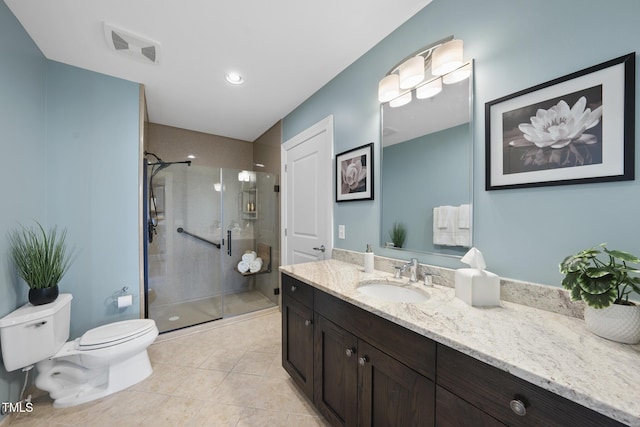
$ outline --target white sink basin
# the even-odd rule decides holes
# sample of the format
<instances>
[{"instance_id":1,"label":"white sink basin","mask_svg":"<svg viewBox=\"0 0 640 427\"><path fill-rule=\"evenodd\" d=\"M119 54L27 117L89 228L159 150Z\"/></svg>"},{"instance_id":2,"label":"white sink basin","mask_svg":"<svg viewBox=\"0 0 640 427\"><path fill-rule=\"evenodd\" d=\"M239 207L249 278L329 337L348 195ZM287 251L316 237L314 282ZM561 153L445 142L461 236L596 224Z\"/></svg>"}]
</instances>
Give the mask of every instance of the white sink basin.
<instances>
[{"instance_id":1,"label":"white sink basin","mask_svg":"<svg viewBox=\"0 0 640 427\"><path fill-rule=\"evenodd\" d=\"M394 302L403 302L414 303L426 301L429 297L427 293L400 283L391 282L386 280L374 281L363 281L357 288L360 293L383 300Z\"/></svg>"}]
</instances>

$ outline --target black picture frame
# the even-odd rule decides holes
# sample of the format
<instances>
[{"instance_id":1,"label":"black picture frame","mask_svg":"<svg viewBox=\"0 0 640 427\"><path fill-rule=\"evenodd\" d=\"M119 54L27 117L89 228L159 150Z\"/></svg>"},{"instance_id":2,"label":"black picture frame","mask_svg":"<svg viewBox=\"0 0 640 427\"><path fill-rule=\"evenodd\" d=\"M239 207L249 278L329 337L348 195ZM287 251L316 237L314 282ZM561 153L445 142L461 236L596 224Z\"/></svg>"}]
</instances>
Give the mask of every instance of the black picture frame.
<instances>
[{"instance_id":1,"label":"black picture frame","mask_svg":"<svg viewBox=\"0 0 640 427\"><path fill-rule=\"evenodd\" d=\"M370 143L338 154L335 158L336 182L336 202L342 202L364 200L373 200L374 196L373 161L373 143Z\"/></svg>"},{"instance_id":2,"label":"black picture frame","mask_svg":"<svg viewBox=\"0 0 640 427\"><path fill-rule=\"evenodd\" d=\"M492 101L485 104L485 135L486 191L492 190L614 181L634 180L635 116L635 52L628 54Z\"/></svg>"}]
</instances>

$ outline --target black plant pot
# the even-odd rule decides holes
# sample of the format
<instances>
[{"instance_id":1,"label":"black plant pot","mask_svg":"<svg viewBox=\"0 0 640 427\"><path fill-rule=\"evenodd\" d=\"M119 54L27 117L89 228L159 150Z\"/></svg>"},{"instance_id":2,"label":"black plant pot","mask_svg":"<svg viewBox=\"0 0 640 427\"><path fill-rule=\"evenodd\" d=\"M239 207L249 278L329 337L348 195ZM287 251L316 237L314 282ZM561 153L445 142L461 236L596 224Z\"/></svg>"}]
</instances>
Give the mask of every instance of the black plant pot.
<instances>
[{"instance_id":1,"label":"black plant pot","mask_svg":"<svg viewBox=\"0 0 640 427\"><path fill-rule=\"evenodd\" d=\"M29 302L33 305L42 305L50 303L56 300L59 294L59 290L57 285L46 288L35 289L31 288L29 289L28 298Z\"/></svg>"}]
</instances>

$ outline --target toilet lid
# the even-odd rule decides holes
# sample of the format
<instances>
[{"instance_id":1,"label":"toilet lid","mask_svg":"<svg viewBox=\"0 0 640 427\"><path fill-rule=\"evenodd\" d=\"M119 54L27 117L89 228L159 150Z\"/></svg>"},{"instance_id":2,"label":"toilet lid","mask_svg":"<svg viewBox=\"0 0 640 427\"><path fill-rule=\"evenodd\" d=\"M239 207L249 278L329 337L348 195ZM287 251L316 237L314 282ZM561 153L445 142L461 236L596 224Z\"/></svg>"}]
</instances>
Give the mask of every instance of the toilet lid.
<instances>
[{"instance_id":1,"label":"toilet lid","mask_svg":"<svg viewBox=\"0 0 640 427\"><path fill-rule=\"evenodd\" d=\"M155 328L155 322L151 319L136 319L116 322L95 328L88 331L79 339L78 346L81 350L95 349L115 345L122 342L128 341L146 333Z\"/></svg>"}]
</instances>

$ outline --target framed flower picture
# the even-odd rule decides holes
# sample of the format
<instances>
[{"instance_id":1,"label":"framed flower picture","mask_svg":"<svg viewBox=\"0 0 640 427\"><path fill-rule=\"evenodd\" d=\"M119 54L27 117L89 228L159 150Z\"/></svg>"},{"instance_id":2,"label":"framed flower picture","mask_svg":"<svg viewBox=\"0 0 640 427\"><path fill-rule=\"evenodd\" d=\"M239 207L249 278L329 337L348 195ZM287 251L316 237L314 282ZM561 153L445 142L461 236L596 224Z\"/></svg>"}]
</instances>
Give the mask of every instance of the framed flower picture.
<instances>
[{"instance_id":1,"label":"framed flower picture","mask_svg":"<svg viewBox=\"0 0 640 427\"><path fill-rule=\"evenodd\" d=\"M373 142L357 148L336 155L336 202L363 200L374 200L373 175Z\"/></svg>"},{"instance_id":2,"label":"framed flower picture","mask_svg":"<svg viewBox=\"0 0 640 427\"><path fill-rule=\"evenodd\" d=\"M634 180L635 53L626 55L490 102L485 104L486 158L486 190L611 181Z\"/></svg>"}]
</instances>

